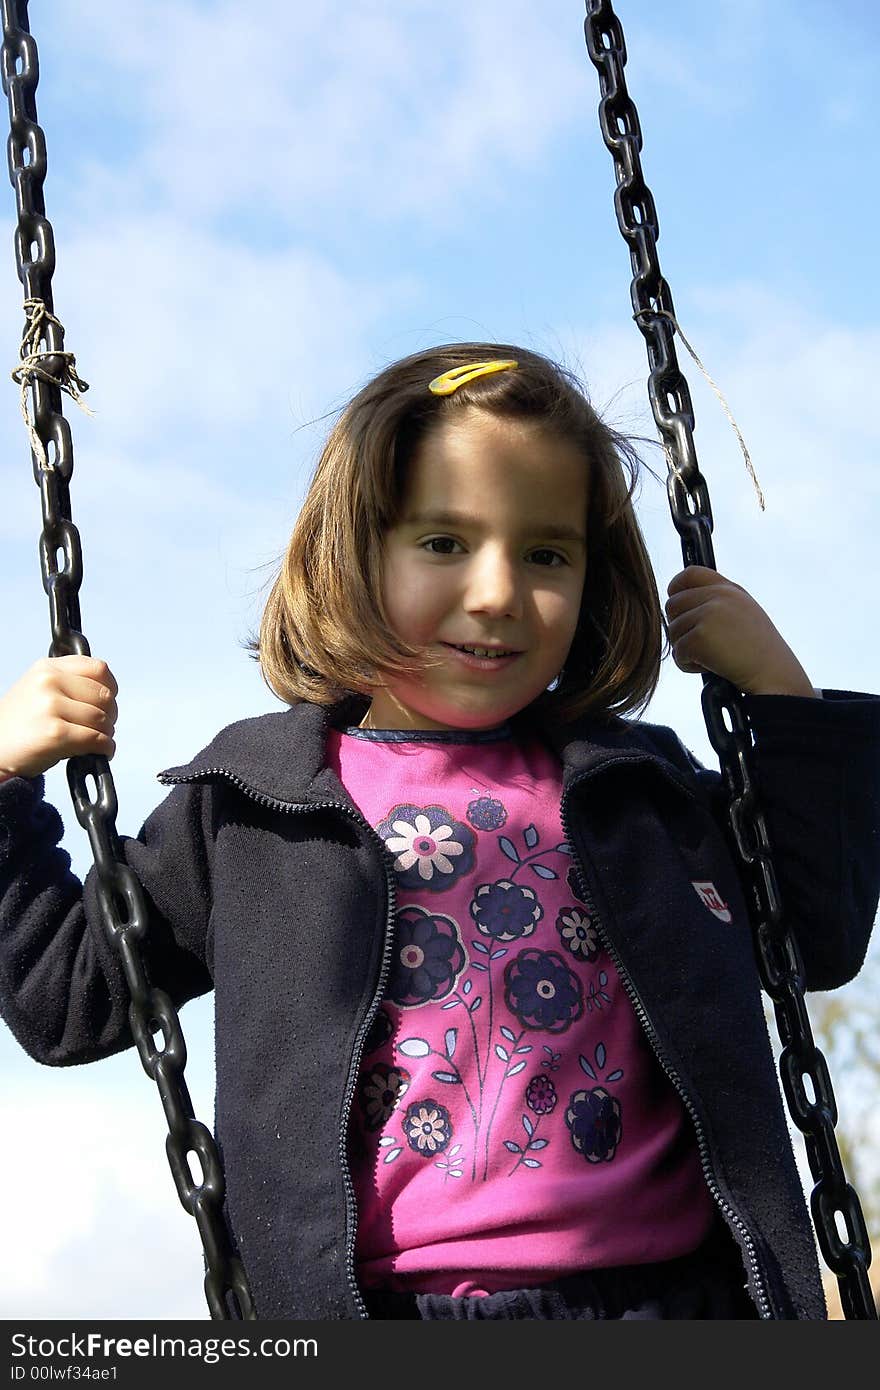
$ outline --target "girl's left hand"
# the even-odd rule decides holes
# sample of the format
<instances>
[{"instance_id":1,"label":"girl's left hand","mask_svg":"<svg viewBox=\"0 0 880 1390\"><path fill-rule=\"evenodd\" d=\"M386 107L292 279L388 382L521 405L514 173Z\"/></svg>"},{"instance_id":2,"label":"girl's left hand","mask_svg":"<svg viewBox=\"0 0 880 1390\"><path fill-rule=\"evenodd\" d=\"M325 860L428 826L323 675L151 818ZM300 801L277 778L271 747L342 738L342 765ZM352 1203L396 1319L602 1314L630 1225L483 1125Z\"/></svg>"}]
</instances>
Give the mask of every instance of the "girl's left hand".
<instances>
[{"instance_id":1,"label":"girl's left hand","mask_svg":"<svg viewBox=\"0 0 880 1390\"><path fill-rule=\"evenodd\" d=\"M743 692L755 694L785 694L815 697L813 686L799 661L768 616L745 589L709 568L692 564L674 576L667 589L669 597L665 607L674 662L685 673L715 672Z\"/></svg>"}]
</instances>

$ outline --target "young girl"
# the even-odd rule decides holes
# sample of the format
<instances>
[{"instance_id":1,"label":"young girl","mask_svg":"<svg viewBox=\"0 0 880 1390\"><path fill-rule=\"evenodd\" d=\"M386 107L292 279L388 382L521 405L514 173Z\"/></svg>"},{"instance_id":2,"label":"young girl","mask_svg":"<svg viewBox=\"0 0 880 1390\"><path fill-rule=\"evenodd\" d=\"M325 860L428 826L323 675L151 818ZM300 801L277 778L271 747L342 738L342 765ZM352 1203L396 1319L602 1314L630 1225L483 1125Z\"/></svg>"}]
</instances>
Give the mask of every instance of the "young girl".
<instances>
[{"instance_id":1,"label":"young girl","mask_svg":"<svg viewBox=\"0 0 880 1390\"><path fill-rule=\"evenodd\" d=\"M701 767L669 729L624 717L645 707L657 685L665 620L632 501L638 459L592 410L577 379L539 353L475 342L423 351L389 366L354 397L329 435L254 643L265 679L288 708L227 726L191 763L158 774L173 790L123 849L151 904L150 975L179 1004L212 988L216 996L216 1125L228 1179L226 1217L262 1318L587 1319L824 1318L825 1310L813 1238L769 1044L742 886L731 852L722 777ZM770 619L743 588L697 565L671 580L666 615L675 663L687 672L715 671L743 691L784 906L798 937L808 989L836 988L860 970L878 901L880 698L816 689ZM63 757L113 753L117 686L104 661L71 656L36 663L0 704L0 1006L29 1055L52 1066L93 1061L131 1045L123 972L102 931L94 869L82 884L71 874L57 811L43 801L43 772Z\"/></svg>"}]
</instances>

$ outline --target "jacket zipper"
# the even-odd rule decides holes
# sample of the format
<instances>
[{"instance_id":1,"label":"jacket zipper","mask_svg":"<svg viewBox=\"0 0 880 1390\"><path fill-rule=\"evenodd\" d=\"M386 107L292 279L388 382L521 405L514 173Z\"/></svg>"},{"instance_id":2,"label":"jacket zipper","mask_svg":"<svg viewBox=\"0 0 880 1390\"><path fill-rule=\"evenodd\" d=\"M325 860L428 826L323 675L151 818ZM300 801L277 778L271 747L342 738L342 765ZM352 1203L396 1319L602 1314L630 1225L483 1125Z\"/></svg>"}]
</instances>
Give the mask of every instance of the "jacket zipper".
<instances>
[{"instance_id":1,"label":"jacket zipper","mask_svg":"<svg viewBox=\"0 0 880 1390\"><path fill-rule=\"evenodd\" d=\"M258 792L225 768L207 768L186 776L170 778L158 777L159 782L191 782L207 776L222 775L256 802L286 812L302 812L323 809L340 810L352 819L374 839L380 849L388 894L388 903L382 961L377 987L355 1041L346 1084L338 1146L338 1154L343 1177L346 1205L346 1224L345 1271L350 1290L361 1318L368 1319L369 1313L355 1277L355 1249L357 1222L356 1196L347 1157L347 1132L363 1047L369 1030L382 998L390 967L396 897L396 885L384 842L374 829L355 811L343 803L294 803L282 801Z\"/></svg>"},{"instance_id":2,"label":"jacket zipper","mask_svg":"<svg viewBox=\"0 0 880 1390\"><path fill-rule=\"evenodd\" d=\"M772 1318L772 1312L752 1237L744 1221L736 1210L726 1202L715 1180L708 1146L697 1109L684 1087L680 1077L669 1061L633 981L625 969L587 890L586 876L569 830L566 801L576 786L612 764L644 760L618 757L603 763L601 767L576 776L561 800L561 818L566 842L571 847L575 872L592 920L607 952L613 961L637 1017L648 1037L656 1057L675 1088L695 1127L702 1169L709 1190L726 1221L737 1229L744 1241L758 1299L759 1313L762 1318ZM665 776L694 800L698 800L692 790L661 768Z\"/></svg>"}]
</instances>

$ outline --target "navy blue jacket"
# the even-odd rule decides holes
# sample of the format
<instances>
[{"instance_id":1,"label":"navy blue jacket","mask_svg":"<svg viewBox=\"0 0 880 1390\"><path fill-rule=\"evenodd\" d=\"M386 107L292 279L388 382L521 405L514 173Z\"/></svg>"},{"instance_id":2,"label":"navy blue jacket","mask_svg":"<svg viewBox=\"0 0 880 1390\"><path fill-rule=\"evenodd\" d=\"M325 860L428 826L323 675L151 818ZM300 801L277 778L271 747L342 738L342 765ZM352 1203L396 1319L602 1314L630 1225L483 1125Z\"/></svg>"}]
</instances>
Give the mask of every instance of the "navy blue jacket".
<instances>
[{"instance_id":1,"label":"navy blue jacket","mask_svg":"<svg viewBox=\"0 0 880 1390\"><path fill-rule=\"evenodd\" d=\"M354 1269L356 1206L345 1152L348 1120L363 1044L379 1002L383 964L390 959L395 900L393 857L325 763L327 727L357 724L368 703L356 695L329 709L308 702L229 725L190 764L158 774L172 789L135 838L121 837L122 852L143 883L151 910L149 974L178 1004L214 988L216 998L216 1128L227 1176L226 1220L249 1277L260 1319L335 1319L367 1316ZM557 729L528 710L511 720L515 731L538 730L563 761L562 819L581 881L646 1035L693 1121L707 1184L743 1259L743 1281L763 1318L826 1317L812 1229L792 1149L766 1025L743 891L730 849L721 776L700 766L670 729L636 720L582 721ZM823 700L784 696L745 697L754 732L756 768L785 910L797 933L809 989L830 990L851 980L863 964L880 892L880 697L828 690ZM131 1045L124 976L101 925L95 870L81 883L71 871L58 812L43 799L43 779L15 778L0 787L0 1012L27 1053L49 1066L91 1062ZM694 880L712 882L732 911L732 922L721 922L694 891Z\"/></svg>"}]
</instances>

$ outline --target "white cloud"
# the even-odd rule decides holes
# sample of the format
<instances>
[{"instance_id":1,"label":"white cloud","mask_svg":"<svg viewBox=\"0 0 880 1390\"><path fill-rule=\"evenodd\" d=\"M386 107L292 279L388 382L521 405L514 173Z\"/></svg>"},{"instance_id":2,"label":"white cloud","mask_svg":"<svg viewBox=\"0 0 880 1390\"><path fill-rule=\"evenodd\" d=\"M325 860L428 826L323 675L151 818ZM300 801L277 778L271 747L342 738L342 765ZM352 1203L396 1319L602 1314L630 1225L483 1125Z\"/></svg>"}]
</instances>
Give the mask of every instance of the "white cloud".
<instances>
[{"instance_id":1,"label":"white cloud","mask_svg":"<svg viewBox=\"0 0 880 1390\"><path fill-rule=\"evenodd\" d=\"M56 300L82 372L95 383L89 402L99 413L88 427L72 412L77 431L87 448L112 437L115 447L151 444L162 431L170 446L174 432L181 431L180 459L185 463L194 450L221 467L216 451L218 439L254 437L254 448L284 447L293 423L293 393L316 393L326 384L329 361L341 375L358 371L364 337L378 313L405 312L418 288L412 276L372 273L348 278L317 250L304 247L260 252L157 212L148 217L110 218L99 230L82 224L66 240L63 272L56 279ZM117 307L100 292L105 284L124 288L124 302Z\"/></svg>"},{"instance_id":2,"label":"white cloud","mask_svg":"<svg viewBox=\"0 0 880 1390\"><path fill-rule=\"evenodd\" d=\"M58 8L66 64L82 60L105 71L111 91L125 82L125 99L139 118L128 132L136 147L124 167L113 169L115 195L140 206L155 198L194 220L210 219L232 208L253 219L259 239L271 234L272 216L297 227L325 225L329 205L344 207L360 221L406 217L435 227L461 217L463 192L502 193L504 168L532 168L550 140L569 122L581 119L590 73L578 40L523 0L437 10L432 4L352 9L340 25L336 6L264 4L258 21L235 4L196 5L119 3L100 19L69 0ZM81 190L81 197L94 206L95 187Z\"/></svg>"},{"instance_id":3,"label":"white cloud","mask_svg":"<svg viewBox=\"0 0 880 1390\"><path fill-rule=\"evenodd\" d=\"M209 1316L202 1289L202 1251L195 1223L181 1207L164 1153L164 1120L158 1096L138 1082L139 1063L133 1053L123 1059L132 1082L128 1092L68 1073L11 1079L7 1069L0 1098L0 1121L5 1140L0 1155L0 1175L4 1192L4 1242L8 1257L0 1270L0 1316L6 1319L160 1318L204 1318Z\"/></svg>"}]
</instances>

